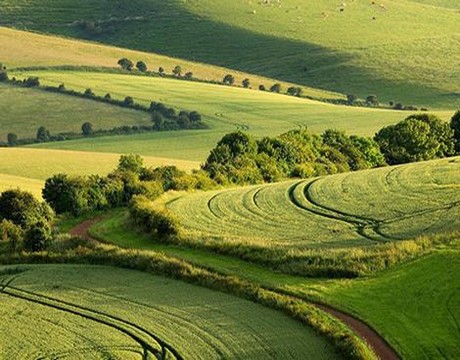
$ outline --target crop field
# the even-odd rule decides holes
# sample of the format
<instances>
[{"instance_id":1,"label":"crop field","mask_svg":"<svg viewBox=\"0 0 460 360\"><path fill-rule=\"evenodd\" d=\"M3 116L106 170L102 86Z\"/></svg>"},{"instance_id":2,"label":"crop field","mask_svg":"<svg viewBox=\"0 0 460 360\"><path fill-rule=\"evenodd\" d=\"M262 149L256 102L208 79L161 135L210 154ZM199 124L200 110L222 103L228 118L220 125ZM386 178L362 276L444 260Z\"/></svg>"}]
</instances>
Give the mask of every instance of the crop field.
<instances>
[{"instance_id":1,"label":"crop field","mask_svg":"<svg viewBox=\"0 0 460 360\"><path fill-rule=\"evenodd\" d=\"M168 209L176 215L184 231L185 236L197 242L206 237L215 242L224 240L236 244L254 245L286 250L296 249L369 245L411 238L421 235L448 233L460 227L460 157L427 162L348 173L307 180L299 180L280 183L182 195L163 199Z\"/></svg>"},{"instance_id":2,"label":"crop field","mask_svg":"<svg viewBox=\"0 0 460 360\"><path fill-rule=\"evenodd\" d=\"M458 276L460 269L460 250L458 249L441 250L417 260L397 267L368 279L348 281L341 281L322 288L324 297L331 303L356 314L361 318L365 318L382 335L393 344L404 359L457 359L459 354L458 346L460 338L458 325L460 321L460 290Z\"/></svg>"},{"instance_id":3,"label":"crop field","mask_svg":"<svg viewBox=\"0 0 460 360\"><path fill-rule=\"evenodd\" d=\"M44 180L56 173L65 173L73 175L88 175L93 174L106 175L117 167L120 154L110 153L83 152L24 148L0 148L0 174L16 176L31 179ZM185 161L172 159L151 157L145 157L144 160L145 165L155 167L165 165L175 165L183 170L190 171L199 167L199 162Z\"/></svg>"},{"instance_id":4,"label":"crop field","mask_svg":"<svg viewBox=\"0 0 460 360\"><path fill-rule=\"evenodd\" d=\"M314 132L320 132L329 128L345 130L350 134L372 135L384 126L395 123L410 115L410 111L401 111L339 106L288 96L239 88L191 82L181 82L170 79L130 76L126 75L67 71L40 71L36 72L15 73L19 78L33 74L40 77L43 83L53 85L65 84L69 88L83 91L89 87L98 95L103 95L108 92L116 99L131 96L139 103L148 104L152 101L160 101L177 109L198 110L210 129L186 131L153 133L129 136L86 139L56 143L38 144L39 147L108 152L134 152L144 155L199 161L204 161L210 151L221 137L231 131L242 130L257 136L276 135L300 126L306 126ZM453 111L440 111L435 113L447 121L453 115Z\"/></svg>"},{"instance_id":5,"label":"crop field","mask_svg":"<svg viewBox=\"0 0 460 360\"><path fill-rule=\"evenodd\" d=\"M38 198L41 198L41 191L43 187L44 183L42 180L34 179L29 178L4 174L0 174L0 193L6 190L17 189L17 188L28 191Z\"/></svg>"},{"instance_id":6,"label":"crop field","mask_svg":"<svg viewBox=\"0 0 460 360\"><path fill-rule=\"evenodd\" d=\"M66 95L52 93L35 89L21 88L0 84L0 122L1 126L0 139L6 141L7 133L15 133L20 138L35 138L37 130L40 126L44 126L54 135L59 132L72 132L81 133L81 125L86 122L91 122L94 130L101 129L110 129L118 126L129 125L151 125L151 120L148 113L132 110Z\"/></svg>"},{"instance_id":7,"label":"crop field","mask_svg":"<svg viewBox=\"0 0 460 360\"><path fill-rule=\"evenodd\" d=\"M216 359L221 358L250 359L287 359L291 358L332 359L338 358L332 348L309 328L280 313L238 298L162 277L138 272L99 266L53 265L38 266L4 267L0 270L0 297L2 302L0 332L0 357L17 359L42 358L108 359L124 359L155 358L163 352L170 358Z\"/></svg>"},{"instance_id":8,"label":"crop field","mask_svg":"<svg viewBox=\"0 0 460 360\"><path fill-rule=\"evenodd\" d=\"M225 75L231 72L234 76L237 85L247 78L255 86L263 84L267 87L271 86L275 80L261 76L215 66L157 54L150 51L146 52L136 51L97 43L35 33L17 30L0 26L0 59L8 68L13 69L19 67L41 67L64 66L103 67L116 68L119 58L126 57L136 62L142 59L147 65L149 70L157 71L162 66L167 74L171 74L173 68L177 65L181 66L184 73L191 71L197 79L213 81L221 81ZM317 98L344 98L343 94L302 86L304 94ZM293 84L281 81L282 85L286 88Z\"/></svg>"},{"instance_id":9,"label":"crop field","mask_svg":"<svg viewBox=\"0 0 460 360\"><path fill-rule=\"evenodd\" d=\"M459 103L458 85L460 77L457 60L459 55L458 4L457 0L387 1L378 2L352 1L341 6L340 2L291 0L261 2L242 0L228 1L222 0L182 1L138 0L125 4L86 0L80 1L78 7L70 0L53 1L49 0L0 1L0 15L3 25L94 40L128 48L152 51L170 56L212 64L346 94L354 93L362 97L375 93L383 102L394 101L412 105L454 109ZM124 17L114 16L122 10ZM85 27L81 20L93 25ZM417 26L413 26L413 19L417 19Z\"/></svg>"}]
</instances>

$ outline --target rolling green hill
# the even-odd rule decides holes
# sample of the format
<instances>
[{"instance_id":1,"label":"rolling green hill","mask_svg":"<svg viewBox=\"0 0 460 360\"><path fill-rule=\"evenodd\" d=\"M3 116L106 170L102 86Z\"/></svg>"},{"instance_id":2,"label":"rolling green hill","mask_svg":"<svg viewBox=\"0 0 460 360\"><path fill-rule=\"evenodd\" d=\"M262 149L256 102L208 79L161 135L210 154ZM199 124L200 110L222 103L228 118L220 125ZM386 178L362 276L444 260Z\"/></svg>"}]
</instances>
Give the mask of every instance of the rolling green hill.
<instances>
[{"instance_id":1,"label":"rolling green hill","mask_svg":"<svg viewBox=\"0 0 460 360\"><path fill-rule=\"evenodd\" d=\"M35 89L23 88L0 84L0 106L2 113L0 120L1 127L0 132L0 139L6 142L8 133L15 133L21 138L35 138L37 130L40 126L45 126L54 136L59 132L75 132L80 134L82 123L91 122L94 130L99 129L110 129L118 126L129 125L151 125L150 115L144 112L131 110L71 96L53 93Z\"/></svg>"},{"instance_id":2,"label":"rolling green hill","mask_svg":"<svg viewBox=\"0 0 460 360\"><path fill-rule=\"evenodd\" d=\"M198 161L204 161L210 150L225 133L240 129L257 136L276 135L301 126L308 126L313 132L321 132L328 128L336 128L354 134L371 136L383 126L397 122L410 115L410 111L400 111L355 107L340 106L289 96L241 88L153 77L144 77L114 74L68 71L31 71L14 73L18 78L26 77L32 74L38 76L44 84L57 85L64 83L68 88L83 91L89 87L98 95L103 95L108 92L115 98L122 99L126 96L132 96L136 101L147 105L153 100L162 102L177 109L198 110L203 116L203 120L210 128L203 130L153 133L130 136L87 139L54 143L39 144L38 147L111 152L135 152L140 154ZM452 115L452 111L439 111L438 115L447 121Z\"/></svg>"},{"instance_id":3,"label":"rolling green hill","mask_svg":"<svg viewBox=\"0 0 460 360\"><path fill-rule=\"evenodd\" d=\"M338 248L357 246L368 246L426 235L452 232L459 228L460 200L460 157L420 163L333 175L315 179L286 182L174 196L170 194L162 200L177 218L183 230L183 235L190 242L210 246L222 244L233 247L250 246L298 255L311 249Z\"/></svg>"},{"instance_id":4,"label":"rolling green hill","mask_svg":"<svg viewBox=\"0 0 460 360\"><path fill-rule=\"evenodd\" d=\"M460 82L460 75L456 60L459 56L458 5L455 0L434 1L387 1L377 2L351 1L343 4L322 0L311 2L299 0L273 0L261 2L242 0L229 1L221 0L182 1L138 0L127 3L116 1L81 1L77 4L68 0L55 1L47 0L3 0L0 4L0 16L4 25L82 38L87 38L128 48L139 49L226 67L324 89L363 96L376 93L383 102L392 101L421 106L452 108L459 107L458 86Z\"/></svg>"},{"instance_id":5,"label":"rolling green hill","mask_svg":"<svg viewBox=\"0 0 460 360\"><path fill-rule=\"evenodd\" d=\"M21 273L8 275L8 267L0 268L0 292L2 321L0 325L0 357L9 358L138 359L147 353L154 359L152 350L161 351L160 340L184 358L205 359L231 358L236 359L309 359L333 359L338 358L331 346L311 329L280 313L238 298L163 277L132 271L100 266L44 265L38 266L20 266Z\"/></svg>"}]
</instances>

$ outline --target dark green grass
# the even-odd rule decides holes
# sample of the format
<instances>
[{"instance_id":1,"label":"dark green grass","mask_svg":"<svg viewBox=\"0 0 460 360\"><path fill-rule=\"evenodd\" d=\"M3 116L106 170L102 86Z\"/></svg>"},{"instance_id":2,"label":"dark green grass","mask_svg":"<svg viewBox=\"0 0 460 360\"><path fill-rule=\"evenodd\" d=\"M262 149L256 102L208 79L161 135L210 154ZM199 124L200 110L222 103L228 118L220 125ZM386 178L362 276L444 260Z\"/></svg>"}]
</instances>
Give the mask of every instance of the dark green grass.
<instances>
[{"instance_id":1,"label":"dark green grass","mask_svg":"<svg viewBox=\"0 0 460 360\"><path fill-rule=\"evenodd\" d=\"M339 11L340 4L324 0L309 2L294 0L277 5L274 0L270 6L262 6L259 2L214 0L190 1L135 0L128 3L102 0L90 1L51 0L15 1L0 1L0 13L2 24L81 38L87 38L124 47L158 52L176 57L214 64L320 88L365 96L376 93L384 102L392 101L421 106L455 108L460 104L458 89L460 78L456 60L459 55L458 17L454 10L458 8L456 0L432 1L404 1L387 3L385 10L368 2L348 2L345 11ZM77 20L99 22L102 31L95 33L74 25ZM417 26L412 25L417 18Z\"/></svg>"}]
</instances>

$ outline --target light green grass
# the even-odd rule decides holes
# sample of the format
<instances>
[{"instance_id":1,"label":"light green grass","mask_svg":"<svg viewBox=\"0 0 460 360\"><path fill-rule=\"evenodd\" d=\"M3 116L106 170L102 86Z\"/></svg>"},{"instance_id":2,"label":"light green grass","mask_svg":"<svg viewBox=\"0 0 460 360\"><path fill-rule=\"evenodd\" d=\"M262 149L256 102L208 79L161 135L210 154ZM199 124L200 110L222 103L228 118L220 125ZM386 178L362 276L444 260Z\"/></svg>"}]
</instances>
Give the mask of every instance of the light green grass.
<instances>
[{"instance_id":1,"label":"light green grass","mask_svg":"<svg viewBox=\"0 0 460 360\"><path fill-rule=\"evenodd\" d=\"M454 359L458 337L459 305L459 284L457 277L460 255L458 250L436 250L433 254L415 261L400 265L362 280L342 280L310 279L278 273L266 268L237 259L201 250L155 243L150 236L137 233L126 226L125 211L114 211L91 228L91 234L101 239L124 247L158 251L225 274L232 274L268 287L310 299L320 300L355 314L367 322L407 359L418 359L441 358L440 351L444 353L446 358Z\"/></svg>"},{"instance_id":2,"label":"light green grass","mask_svg":"<svg viewBox=\"0 0 460 360\"><path fill-rule=\"evenodd\" d=\"M230 72L234 75L236 84L241 85L242 79L249 79L251 84L256 87L263 83L268 88L275 80L262 76L228 69L208 64L200 63L153 53L148 48L148 52L135 51L124 48L109 46L92 42L35 33L0 27L1 60L10 70L17 67L54 66L71 66L104 67L114 68L118 67L117 63L120 58L126 57L135 62L142 60L147 64L149 70L158 71L159 67L163 67L166 74L171 74L173 69L177 65L181 66L184 74L191 71L197 79L212 81L221 81ZM343 94L302 86L304 94L312 97L329 99L346 98ZM281 82L285 89L294 84Z\"/></svg>"},{"instance_id":3,"label":"light green grass","mask_svg":"<svg viewBox=\"0 0 460 360\"><path fill-rule=\"evenodd\" d=\"M177 217L186 237L199 244L206 237L212 242L224 241L238 245L250 245L271 248L282 252L317 247L343 247L359 245L373 245L384 242L414 238L421 235L447 233L460 229L460 158L453 158L335 175L312 180L301 180L232 189L164 197L163 201L169 210Z\"/></svg>"},{"instance_id":4,"label":"light green grass","mask_svg":"<svg viewBox=\"0 0 460 360\"><path fill-rule=\"evenodd\" d=\"M41 198L41 191L43 187L44 183L42 180L27 178L29 177L23 177L5 174L0 174L0 192L13 189L20 189L28 191L38 198Z\"/></svg>"},{"instance_id":5,"label":"light green grass","mask_svg":"<svg viewBox=\"0 0 460 360\"><path fill-rule=\"evenodd\" d=\"M42 78L42 83L56 85L63 83L70 88L82 91L89 87L97 94L102 95L108 92L114 97L121 98L131 96L140 103L148 104L152 101L159 101L179 109L198 110L203 116L203 120L211 128L203 130L153 133L132 136L99 138L37 145L41 147L116 152L135 152L140 154L204 161L210 150L224 134L240 129L257 136L273 136L300 126L308 126L313 132L319 132L329 128L344 130L351 134L368 135L372 136L383 126L397 122L411 114L407 112L353 107L337 106L289 96L238 88L191 82L181 82L170 79L140 77L124 75L65 71L40 71L32 73ZM452 115L450 110L436 113L447 121ZM30 73L16 73L21 77L27 77Z\"/></svg>"},{"instance_id":6,"label":"light green grass","mask_svg":"<svg viewBox=\"0 0 460 360\"><path fill-rule=\"evenodd\" d=\"M41 126L45 126L53 136L60 132L75 132L81 135L81 127L84 122L91 122L94 130L101 129L111 129L118 126L151 125L150 115L141 111L136 111L72 96L47 92L40 90L14 87L0 84L0 108L2 109L0 139L6 142L8 133L15 133L21 138L36 138L37 129Z\"/></svg>"},{"instance_id":7,"label":"light green grass","mask_svg":"<svg viewBox=\"0 0 460 360\"><path fill-rule=\"evenodd\" d=\"M3 356L27 353L35 357L46 355L60 357L66 355L78 358L125 358L117 353L117 347L129 347L139 351L139 346L115 329L113 324L133 332L147 343L157 346L148 333L152 333L169 344L185 358L208 359L233 358L327 359L338 358L330 346L310 329L277 312L238 298L162 277L131 271L99 266L86 266L51 265L47 266L20 266L26 270L14 279L1 295L3 316L12 320L2 322L0 329ZM39 325L41 334L46 334L54 329L59 330L59 337L32 336L33 343L26 344L33 327ZM89 317L105 320L109 325L102 327L75 314L69 314L69 310L77 311ZM26 296L30 301L19 300L6 294ZM64 309L57 310L48 306L54 304ZM40 300L45 304L36 304Z\"/></svg>"},{"instance_id":8,"label":"light green grass","mask_svg":"<svg viewBox=\"0 0 460 360\"><path fill-rule=\"evenodd\" d=\"M117 167L120 154L110 153L82 152L40 149L20 148L0 148L0 174L11 175L31 179L44 180L56 173L66 173L72 175L88 175L93 174L106 175ZM144 162L146 166L150 166L175 165L184 170L190 171L199 167L199 162L186 161L155 157L145 157Z\"/></svg>"},{"instance_id":9,"label":"light green grass","mask_svg":"<svg viewBox=\"0 0 460 360\"><path fill-rule=\"evenodd\" d=\"M402 358L415 360L426 359L457 359L459 354L458 347L460 340L459 328L460 316L460 284L458 276L460 269L460 250L440 250L433 254L364 280L342 281L324 288L324 298L342 308L357 314L361 318L365 319L396 347Z\"/></svg>"},{"instance_id":10,"label":"light green grass","mask_svg":"<svg viewBox=\"0 0 460 360\"><path fill-rule=\"evenodd\" d=\"M385 1L373 3L369 1L347 1L344 11L340 11L340 3L323 0L308 2L301 0L272 1L267 5L262 2L242 0L229 1L223 0L184 1L136 0L123 5L101 1L82 0L77 8L70 0L62 0L57 3L49 0L15 0L2 3L0 14L4 24L8 25L83 38L89 36L98 41L130 48L154 51L176 57L214 64L324 89L364 96L375 93L385 102L391 100L420 106L454 108L459 106L458 88L460 77L457 60L459 56L458 5L456 0L432 1ZM106 31L96 35L89 34L70 24L81 19L105 22ZM110 25L113 29L106 29L110 17L117 18Z\"/></svg>"}]
</instances>

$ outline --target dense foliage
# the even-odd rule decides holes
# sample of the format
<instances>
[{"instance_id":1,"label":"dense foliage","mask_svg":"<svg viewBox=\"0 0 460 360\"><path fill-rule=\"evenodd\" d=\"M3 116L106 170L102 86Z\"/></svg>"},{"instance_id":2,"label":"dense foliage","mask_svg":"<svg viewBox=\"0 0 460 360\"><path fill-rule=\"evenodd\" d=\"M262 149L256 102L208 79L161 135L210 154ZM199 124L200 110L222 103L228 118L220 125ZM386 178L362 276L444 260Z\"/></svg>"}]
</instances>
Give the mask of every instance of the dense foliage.
<instances>
[{"instance_id":1,"label":"dense foliage","mask_svg":"<svg viewBox=\"0 0 460 360\"><path fill-rule=\"evenodd\" d=\"M455 153L454 130L446 123L434 115L428 114L412 115L395 125L391 125L383 128L376 134L375 139L378 143L387 161L391 165L418 161L429 160L454 155Z\"/></svg>"},{"instance_id":2,"label":"dense foliage","mask_svg":"<svg viewBox=\"0 0 460 360\"><path fill-rule=\"evenodd\" d=\"M272 182L289 177L310 177L347 171L371 168L385 165L385 161L376 143L371 139L355 136L348 136L344 133L336 130L327 130L321 136L310 133L307 129L292 130L275 138L266 137L258 140L240 131L226 135L211 152L203 168L211 177L220 183L256 183L264 181Z\"/></svg>"},{"instance_id":3,"label":"dense foliage","mask_svg":"<svg viewBox=\"0 0 460 360\"><path fill-rule=\"evenodd\" d=\"M24 243L24 249L31 251L39 251L45 249L51 238L51 223L54 218L54 214L50 207L45 203L38 201L32 194L18 190L8 190L0 194L0 240L10 240L10 247L16 248L23 239Z\"/></svg>"}]
</instances>

